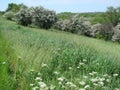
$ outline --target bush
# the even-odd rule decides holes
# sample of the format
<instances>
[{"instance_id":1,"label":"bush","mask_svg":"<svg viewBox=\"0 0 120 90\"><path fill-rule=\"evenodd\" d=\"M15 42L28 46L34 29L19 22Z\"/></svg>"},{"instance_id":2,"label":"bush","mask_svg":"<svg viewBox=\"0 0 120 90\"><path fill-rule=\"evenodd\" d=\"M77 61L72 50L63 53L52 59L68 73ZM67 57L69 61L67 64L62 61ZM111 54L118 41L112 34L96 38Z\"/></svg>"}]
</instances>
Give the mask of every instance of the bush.
<instances>
[{"instance_id":1,"label":"bush","mask_svg":"<svg viewBox=\"0 0 120 90\"><path fill-rule=\"evenodd\" d=\"M16 18L18 23L22 25L27 26L31 24L32 22L32 14L28 8L23 8L17 13L16 14Z\"/></svg>"},{"instance_id":2,"label":"bush","mask_svg":"<svg viewBox=\"0 0 120 90\"><path fill-rule=\"evenodd\" d=\"M56 20L56 15L54 11L52 11L45 9L42 7L34 7L36 8L33 7L31 8L25 8L20 10L16 15L18 23L22 25L27 26L29 25L30 27L31 24L35 26L37 26L41 28L49 29L53 24Z\"/></svg>"},{"instance_id":3,"label":"bush","mask_svg":"<svg viewBox=\"0 0 120 90\"><path fill-rule=\"evenodd\" d=\"M120 24L118 24L114 29L114 35L112 37L112 41L115 41L120 42Z\"/></svg>"},{"instance_id":4,"label":"bush","mask_svg":"<svg viewBox=\"0 0 120 90\"><path fill-rule=\"evenodd\" d=\"M89 22L90 21L88 21L84 18L79 16L79 14L74 15L71 19L69 19L61 20L57 22L56 23L54 27L58 29L70 32L78 34L86 35L90 35L88 33L91 26Z\"/></svg>"},{"instance_id":5,"label":"bush","mask_svg":"<svg viewBox=\"0 0 120 90\"><path fill-rule=\"evenodd\" d=\"M112 24L98 24L100 23L96 24L92 26L90 32L92 33L90 34L92 37L99 38L104 38L106 40L110 40L112 37L113 33L113 29Z\"/></svg>"},{"instance_id":6,"label":"bush","mask_svg":"<svg viewBox=\"0 0 120 90\"><path fill-rule=\"evenodd\" d=\"M31 8L33 18L32 19L32 23L40 27L41 28L49 29L53 24L56 20L57 19L56 16L55 12L53 11L48 10L42 7L34 7L36 8Z\"/></svg>"},{"instance_id":7,"label":"bush","mask_svg":"<svg viewBox=\"0 0 120 90\"><path fill-rule=\"evenodd\" d=\"M9 20L13 20L14 21L15 20L15 16L13 12L9 11L10 12L7 12L2 16Z\"/></svg>"}]
</instances>

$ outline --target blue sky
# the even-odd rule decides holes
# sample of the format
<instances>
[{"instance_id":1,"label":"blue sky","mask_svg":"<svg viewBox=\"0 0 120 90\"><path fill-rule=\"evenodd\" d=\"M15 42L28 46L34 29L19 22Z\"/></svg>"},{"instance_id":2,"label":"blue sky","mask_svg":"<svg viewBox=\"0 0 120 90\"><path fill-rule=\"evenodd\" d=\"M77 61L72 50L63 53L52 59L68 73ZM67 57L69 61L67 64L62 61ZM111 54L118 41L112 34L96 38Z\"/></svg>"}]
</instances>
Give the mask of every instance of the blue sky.
<instances>
[{"instance_id":1,"label":"blue sky","mask_svg":"<svg viewBox=\"0 0 120 90\"><path fill-rule=\"evenodd\" d=\"M67 12L65 11L70 12L89 12L106 11L106 8L109 6L113 6L115 7L120 6L120 0L1 0L0 5L0 11L4 11L7 7L8 3L16 3L18 4L22 3L28 6L40 6L40 5L46 8L56 11L57 13L62 12Z\"/></svg>"}]
</instances>

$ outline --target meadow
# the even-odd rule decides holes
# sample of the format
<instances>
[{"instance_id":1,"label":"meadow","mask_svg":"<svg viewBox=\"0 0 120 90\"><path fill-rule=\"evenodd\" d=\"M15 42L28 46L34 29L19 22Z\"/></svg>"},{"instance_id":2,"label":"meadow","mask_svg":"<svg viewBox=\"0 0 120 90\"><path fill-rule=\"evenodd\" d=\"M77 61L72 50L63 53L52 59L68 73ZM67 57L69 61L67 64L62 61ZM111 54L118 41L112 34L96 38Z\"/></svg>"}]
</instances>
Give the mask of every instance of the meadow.
<instances>
[{"instance_id":1,"label":"meadow","mask_svg":"<svg viewBox=\"0 0 120 90\"><path fill-rule=\"evenodd\" d=\"M55 30L51 29L51 30L38 29L21 26L13 22L4 19L0 17L0 77L1 75L0 82L0 90L120 90L120 46L118 43L108 42L101 40L87 37L73 34L66 32L62 32Z\"/></svg>"}]
</instances>

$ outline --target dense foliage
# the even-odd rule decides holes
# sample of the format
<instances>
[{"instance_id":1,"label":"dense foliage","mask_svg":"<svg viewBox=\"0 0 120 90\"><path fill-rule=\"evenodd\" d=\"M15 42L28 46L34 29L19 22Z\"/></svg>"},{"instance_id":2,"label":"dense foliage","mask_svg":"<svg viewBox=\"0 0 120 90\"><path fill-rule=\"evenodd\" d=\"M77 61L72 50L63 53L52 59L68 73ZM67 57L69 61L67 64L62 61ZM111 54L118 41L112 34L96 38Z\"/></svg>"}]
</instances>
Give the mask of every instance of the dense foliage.
<instances>
[{"instance_id":1,"label":"dense foliage","mask_svg":"<svg viewBox=\"0 0 120 90\"><path fill-rule=\"evenodd\" d=\"M33 24L31 25L35 25L41 28L49 29L56 20L56 15L54 11L51 11L46 9L42 7L33 7L29 8L21 9L16 15L18 23L23 24L21 25L27 26Z\"/></svg>"},{"instance_id":2,"label":"dense foliage","mask_svg":"<svg viewBox=\"0 0 120 90\"><path fill-rule=\"evenodd\" d=\"M70 32L78 34L87 35L88 35L89 30L88 32L89 28L90 30L90 25L89 21L82 17L81 18L79 14L77 14L72 17L73 18L58 21L57 23L56 21L55 28L56 28L61 30Z\"/></svg>"},{"instance_id":3,"label":"dense foliage","mask_svg":"<svg viewBox=\"0 0 120 90\"><path fill-rule=\"evenodd\" d=\"M120 19L120 7L115 8L113 7L108 7L106 12L98 12L88 13L90 12L84 13L76 13L66 12L60 13L56 15L56 14L54 11L46 9L45 8L40 6L41 7L31 7L29 8L23 4L16 4L13 3L9 4L7 9L4 15L7 19L16 21L17 22L20 24L25 26L36 27L47 29L51 28L53 25L53 28L77 34L79 34L91 37L98 38L102 38L106 40L118 41L118 42L120 41L119 36L120 38L119 30L118 25L119 27Z\"/></svg>"}]
</instances>

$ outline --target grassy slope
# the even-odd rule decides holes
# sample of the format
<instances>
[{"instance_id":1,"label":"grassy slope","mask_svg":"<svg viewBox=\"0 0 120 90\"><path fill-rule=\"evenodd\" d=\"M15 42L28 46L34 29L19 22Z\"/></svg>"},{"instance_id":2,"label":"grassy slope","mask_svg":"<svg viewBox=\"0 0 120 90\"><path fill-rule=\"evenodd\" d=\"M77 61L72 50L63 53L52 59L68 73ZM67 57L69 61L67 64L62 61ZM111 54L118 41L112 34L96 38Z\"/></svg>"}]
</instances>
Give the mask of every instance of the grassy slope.
<instances>
[{"instance_id":1,"label":"grassy slope","mask_svg":"<svg viewBox=\"0 0 120 90\"><path fill-rule=\"evenodd\" d=\"M7 21L1 18L0 19L0 29L4 37L8 42L11 48L14 50L15 56L17 56L16 61L15 60L11 61L12 66L13 65L17 67L14 71L12 67L10 67L11 70L15 72L14 76L17 80L15 81L16 85L15 84L12 86L18 90L28 90L30 89L29 84L31 83L35 83L34 78L38 76L36 74L32 75L30 74L31 70L34 70L34 73L38 73L39 71L44 74L40 77L42 77L43 81L49 85L49 82L54 85L57 86L56 90L61 90L61 88L57 83L56 77L52 75L54 71L57 71L61 73L59 77L63 76L67 78L70 81L77 84L77 78L80 78L80 80L83 80L82 76L85 75L89 76L89 72L95 71L99 73L98 76L105 75L103 74L108 74L112 77L113 73L118 73L119 75L120 65L120 57L119 53L120 49L120 45L118 44L102 41L104 40L97 40L95 39L82 36L59 32L54 32L43 30L24 27L20 26L13 22ZM106 84L105 86L109 89L118 88L120 88L119 81L119 77L115 78L113 77L110 84ZM78 64L84 60L85 59L87 60L86 65L85 67L80 69L80 70L81 71L77 70ZM49 65L49 69L43 69L42 71L41 67L42 63L46 63ZM90 89L93 90L92 88L96 88L92 86L91 81L85 81L93 87ZM75 68L72 72L67 69L70 67ZM98 87L94 90L101 90L101 89L102 88ZM88 78L93 78L92 76ZM69 89L67 88L67 90L71 90Z\"/></svg>"}]
</instances>

